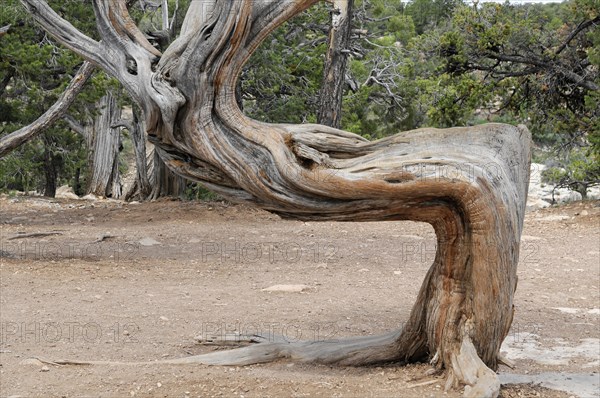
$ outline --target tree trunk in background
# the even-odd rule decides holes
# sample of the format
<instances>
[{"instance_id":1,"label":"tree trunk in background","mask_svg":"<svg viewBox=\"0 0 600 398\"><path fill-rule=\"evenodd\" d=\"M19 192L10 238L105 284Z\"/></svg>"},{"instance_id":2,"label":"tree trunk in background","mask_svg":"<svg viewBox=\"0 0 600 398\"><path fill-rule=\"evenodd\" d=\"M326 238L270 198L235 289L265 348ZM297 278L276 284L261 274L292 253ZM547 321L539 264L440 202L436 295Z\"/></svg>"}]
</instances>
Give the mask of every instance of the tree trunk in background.
<instances>
[{"instance_id":1,"label":"tree trunk in background","mask_svg":"<svg viewBox=\"0 0 600 398\"><path fill-rule=\"evenodd\" d=\"M113 127L120 119L121 110L113 93L109 92L97 102L98 115L94 119L92 123L86 126L86 136L90 150L89 159L89 174L87 192L99 196L117 198L121 198L121 186L119 168L119 154L121 146L121 138L119 129Z\"/></svg>"},{"instance_id":2,"label":"tree trunk in background","mask_svg":"<svg viewBox=\"0 0 600 398\"><path fill-rule=\"evenodd\" d=\"M317 112L317 119L318 123L337 128L341 127L341 115L344 83L347 66L347 56L343 51L347 49L350 37L353 5L354 0L333 0L333 9L331 13L331 23L328 38L328 46L324 66L323 76L321 89L319 95L319 106Z\"/></svg>"},{"instance_id":3,"label":"tree trunk in background","mask_svg":"<svg viewBox=\"0 0 600 398\"><path fill-rule=\"evenodd\" d=\"M182 197L186 187L187 183L183 178L175 174L166 167L155 151L154 145L146 143L145 121L139 117L139 110L134 107L133 112L133 120L120 120L112 127L125 127L130 131L135 158L135 165L136 175L134 184L126 184L125 190L122 194L122 199L129 200L136 197L140 200L152 200L167 196L176 197Z\"/></svg>"},{"instance_id":4,"label":"tree trunk in background","mask_svg":"<svg viewBox=\"0 0 600 398\"><path fill-rule=\"evenodd\" d=\"M152 190L147 199L154 200L163 197L169 197L182 198L187 184L186 179L174 173L165 163L154 148L150 153L150 169L152 174L151 181Z\"/></svg>"},{"instance_id":5,"label":"tree trunk in background","mask_svg":"<svg viewBox=\"0 0 600 398\"><path fill-rule=\"evenodd\" d=\"M73 190L75 194L79 196L83 194L81 187L81 180L80 182L81 174L81 169L77 166L76 171L73 180Z\"/></svg>"},{"instance_id":6,"label":"tree trunk in background","mask_svg":"<svg viewBox=\"0 0 600 398\"><path fill-rule=\"evenodd\" d=\"M148 168L146 144L146 136L144 122L143 118L139 117L137 108L135 108L133 112L133 123L131 132L136 162L137 180L137 193L140 200L144 200L149 197L152 191L152 186L148 174Z\"/></svg>"},{"instance_id":7,"label":"tree trunk in background","mask_svg":"<svg viewBox=\"0 0 600 398\"><path fill-rule=\"evenodd\" d=\"M52 149L51 141L44 135L43 139L44 143L44 171L45 179L44 196L49 197L55 197L56 193L57 186L58 170L58 165L61 160L55 156L52 152L51 147Z\"/></svg>"}]
</instances>

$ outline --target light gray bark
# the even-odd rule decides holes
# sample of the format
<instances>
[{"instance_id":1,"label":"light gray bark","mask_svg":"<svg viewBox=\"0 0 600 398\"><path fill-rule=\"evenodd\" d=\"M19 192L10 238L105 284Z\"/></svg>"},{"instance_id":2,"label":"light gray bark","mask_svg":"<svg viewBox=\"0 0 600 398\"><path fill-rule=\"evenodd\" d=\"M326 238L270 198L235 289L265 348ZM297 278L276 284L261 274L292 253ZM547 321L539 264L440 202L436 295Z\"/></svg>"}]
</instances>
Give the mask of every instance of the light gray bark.
<instances>
[{"instance_id":1,"label":"light gray bark","mask_svg":"<svg viewBox=\"0 0 600 398\"><path fill-rule=\"evenodd\" d=\"M133 109L133 120L120 120L112 126L115 127L124 127L130 132L132 141L135 158L136 177L136 181L129 191L123 193L124 199L128 200L137 195L140 200L144 200L148 198L152 191L150 180L148 176L149 167L148 163L146 145L146 136L144 123L138 114L138 109Z\"/></svg>"},{"instance_id":2,"label":"light gray bark","mask_svg":"<svg viewBox=\"0 0 600 398\"><path fill-rule=\"evenodd\" d=\"M155 148L151 152L148 160L149 168L152 176L150 184L152 189L147 199L154 200L163 197L183 197L187 183L184 178L172 172L159 155Z\"/></svg>"},{"instance_id":3,"label":"light gray bark","mask_svg":"<svg viewBox=\"0 0 600 398\"><path fill-rule=\"evenodd\" d=\"M119 155L121 143L120 129L112 127L120 120L121 109L118 105L116 97L110 91L99 100L96 107L98 112L92 123L89 123L86 135L87 136L89 152L89 178L87 192L99 196L117 198L121 198L121 185L119 169Z\"/></svg>"},{"instance_id":4,"label":"light gray bark","mask_svg":"<svg viewBox=\"0 0 600 398\"><path fill-rule=\"evenodd\" d=\"M4 36L10 30L11 26L12 25L7 25L3 27L0 27L0 37Z\"/></svg>"}]
</instances>

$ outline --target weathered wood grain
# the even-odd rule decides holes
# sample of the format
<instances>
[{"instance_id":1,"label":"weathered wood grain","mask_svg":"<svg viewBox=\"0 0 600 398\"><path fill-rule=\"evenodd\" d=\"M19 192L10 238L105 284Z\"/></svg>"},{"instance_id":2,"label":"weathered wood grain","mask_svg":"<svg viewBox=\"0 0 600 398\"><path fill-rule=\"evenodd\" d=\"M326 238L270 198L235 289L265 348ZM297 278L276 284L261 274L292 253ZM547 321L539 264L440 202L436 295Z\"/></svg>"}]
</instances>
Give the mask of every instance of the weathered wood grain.
<instances>
[{"instance_id":1,"label":"weathered wood grain","mask_svg":"<svg viewBox=\"0 0 600 398\"><path fill-rule=\"evenodd\" d=\"M94 0L102 43L84 37L39 0L22 0L41 24L61 42L118 78L139 104L144 113L148 135L167 164L180 175L199 182L233 200L252 203L291 219L352 221L411 220L431 223L437 235L437 252L408 320L402 329L387 335L330 342L266 342L240 349L167 362L172 363L245 364L283 358L349 365L430 359L435 368L448 370L448 387L466 384L465 396L496 396L500 385L494 371L498 366L500 345L508 333L513 317L513 298L529 176L530 136L526 128L495 124L441 130L421 129L370 142L357 135L319 125L267 124L250 119L241 113L235 101L235 86L241 68L263 39L280 24L313 4L318 0L231 0L198 2L187 15L183 34L159 57L123 22L127 16L116 0ZM126 66L135 61L135 72Z\"/></svg>"}]
</instances>

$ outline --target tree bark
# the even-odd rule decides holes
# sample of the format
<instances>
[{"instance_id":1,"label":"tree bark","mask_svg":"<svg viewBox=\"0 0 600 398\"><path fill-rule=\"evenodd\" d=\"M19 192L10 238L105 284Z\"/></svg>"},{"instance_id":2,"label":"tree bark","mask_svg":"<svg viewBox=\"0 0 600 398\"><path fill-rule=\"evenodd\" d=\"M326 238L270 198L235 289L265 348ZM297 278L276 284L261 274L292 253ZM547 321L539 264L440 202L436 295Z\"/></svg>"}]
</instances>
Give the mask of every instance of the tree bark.
<instances>
[{"instance_id":1,"label":"tree bark","mask_svg":"<svg viewBox=\"0 0 600 398\"><path fill-rule=\"evenodd\" d=\"M135 158L136 176L136 181L128 192L124 192L123 196L124 200L128 200L137 195L141 201L148 198L152 191L152 187L148 175L149 166L148 165L148 159L146 147L146 136L144 122L138 115L139 111L134 106L133 113L133 121L124 120L120 120L111 127L124 127L130 132L132 141Z\"/></svg>"},{"instance_id":2,"label":"tree bark","mask_svg":"<svg viewBox=\"0 0 600 398\"><path fill-rule=\"evenodd\" d=\"M88 142L89 154L89 174L87 192L99 196L117 198L121 198L121 186L119 168L119 155L121 143L120 129L112 127L120 118L121 111L118 105L115 97L110 91L99 100L96 107L98 114L88 126L86 136Z\"/></svg>"},{"instance_id":3,"label":"tree bark","mask_svg":"<svg viewBox=\"0 0 600 398\"><path fill-rule=\"evenodd\" d=\"M328 44L324 67L322 82L322 86L319 95L319 106L317 112L317 119L318 123L337 128L341 127L341 118L343 91L347 66L347 54L344 52L348 47L351 31L351 26L353 7L353 0L333 0L333 9L331 12L331 23L328 36Z\"/></svg>"},{"instance_id":4,"label":"tree bark","mask_svg":"<svg viewBox=\"0 0 600 398\"><path fill-rule=\"evenodd\" d=\"M427 359L448 373L448 387L464 383L466 396L497 396L500 385L495 371L502 360L498 352L513 320L513 297L517 282L516 273L529 177L530 135L526 128L497 124L441 130L421 129L370 142L355 134L320 125L267 124L247 118L235 104L235 84L241 68L263 39L276 27L313 4L317 0L239 0L217 1L212 9L186 15L187 30L161 55L152 54L133 32L122 33L117 19L109 17L118 12L122 21L128 17L108 0L94 1L102 42L91 43L38 0L22 0L40 23L64 44L105 68L125 85L144 111L148 134L164 162L180 175L199 182L231 200L252 203L285 217L307 220L364 221L413 220L432 224L437 236L437 255L425 278L407 323L399 330L388 335L330 342L266 342L245 348L184 359L177 363L246 364L286 357L331 364L360 365L391 361L410 362ZM126 67L126 59L135 59L137 70L134 75ZM98 47L102 52L100 57L90 50Z\"/></svg>"},{"instance_id":5,"label":"tree bark","mask_svg":"<svg viewBox=\"0 0 600 398\"><path fill-rule=\"evenodd\" d=\"M150 168L152 176L151 182L152 190L147 199L154 200L164 197L169 197L182 198L184 194L186 186L186 180L182 177L172 172L159 155L155 148L150 153Z\"/></svg>"}]
</instances>

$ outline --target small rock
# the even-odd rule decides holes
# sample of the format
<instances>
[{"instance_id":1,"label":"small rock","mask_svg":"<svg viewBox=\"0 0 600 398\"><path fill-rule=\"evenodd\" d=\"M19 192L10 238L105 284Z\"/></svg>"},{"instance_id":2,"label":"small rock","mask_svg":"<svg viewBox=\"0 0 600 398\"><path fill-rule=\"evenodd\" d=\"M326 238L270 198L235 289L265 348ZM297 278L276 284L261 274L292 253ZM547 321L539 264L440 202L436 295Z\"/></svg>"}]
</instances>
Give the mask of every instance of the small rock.
<instances>
[{"instance_id":1,"label":"small rock","mask_svg":"<svg viewBox=\"0 0 600 398\"><path fill-rule=\"evenodd\" d=\"M43 372L48 372L50 370L48 366L41 366L43 367L39 370Z\"/></svg>"},{"instance_id":2,"label":"small rock","mask_svg":"<svg viewBox=\"0 0 600 398\"><path fill-rule=\"evenodd\" d=\"M526 235L522 235L521 238L521 240L526 241L535 241L543 239L541 237Z\"/></svg>"},{"instance_id":3,"label":"small rock","mask_svg":"<svg viewBox=\"0 0 600 398\"><path fill-rule=\"evenodd\" d=\"M157 245L161 244L161 243L149 237L146 237L142 239L138 242L143 246L150 246Z\"/></svg>"},{"instance_id":4,"label":"small rock","mask_svg":"<svg viewBox=\"0 0 600 398\"><path fill-rule=\"evenodd\" d=\"M582 196L581 193L575 191L571 191L566 195L562 197L561 198L561 202L565 203L577 201L581 201L582 200Z\"/></svg>"},{"instance_id":5,"label":"small rock","mask_svg":"<svg viewBox=\"0 0 600 398\"><path fill-rule=\"evenodd\" d=\"M56 198L67 199L74 199L78 200L79 198L74 192L72 187L70 187L66 185L57 188L55 195Z\"/></svg>"},{"instance_id":6,"label":"small rock","mask_svg":"<svg viewBox=\"0 0 600 398\"><path fill-rule=\"evenodd\" d=\"M597 187L588 188L586 197L591 200L595 200L600 199L600 186L595 186Z\"/></svg>"},{"instance_id":7,"label":"small rock","mask_svg":"<svg viewBox=\"0 0 600 398\"><path fill-rule=\"evenodd\" d=\"M168 318L164 316L160 316L160 320L165 321L169 321L169 320Z\"/></svg>"},{"instance_id":8,"label":"small rock","mask_svg":"<svg viewBox=\"0 0 600 398\"><path fill-rule=\"evenodd\" d=\"M540 218L541 221L561 221L570 219L570 217L566 215L561 215L553 214L555 215L551 215Z\"/></svg>"},{"instance_id":9,"label":"small rock","mask_svg":"<svg viewBox=\"0 0 600 398\"><path fill-rule=\"evenodd\" d=\"M550 206L549 202L539 198L533 197L527 200L526 209L528 211L534 211L540 209L546 208Z\"/></svg>"},{"instance_id":10,"label":"small rock","mask_svg":"<svg viewBox=\"0 0 600 398\"><path fill-rule=\"evenodd\" d=\"M43 362L35 358L28 358L23 360L19 363L22 365L26 365L39 366L43 366Z\"/></svg>"},{"instance_id":11,"label":"small rock","mask_svg":"<svg viewBox=\"0 0 600 398\"><path fill-rule=\"evenodd\" d=\"M296 284L294 285L274 285L264 289L262 289L262 291L269 292L302 292L310 288L306 285L300 284Z\"/></svg>"}]
</instances>

